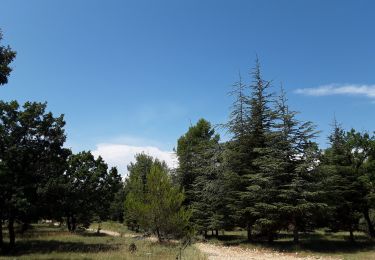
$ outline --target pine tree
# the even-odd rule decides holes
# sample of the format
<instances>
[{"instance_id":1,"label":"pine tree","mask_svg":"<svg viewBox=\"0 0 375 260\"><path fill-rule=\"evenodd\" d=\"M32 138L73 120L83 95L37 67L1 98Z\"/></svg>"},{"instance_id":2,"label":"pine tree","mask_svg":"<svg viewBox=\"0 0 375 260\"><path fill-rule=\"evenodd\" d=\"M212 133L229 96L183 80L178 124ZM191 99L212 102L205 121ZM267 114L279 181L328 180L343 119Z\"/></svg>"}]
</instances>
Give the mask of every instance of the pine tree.
<instances>
[{"instance_id":1,"label":"pine tree","mask_svg":"<svg viewBox=\"0 0 375 260\"><path fill-rule=\"evenodd\" d=\"M302 122L296 119L297 112L291 111L288 106L286 96L283 89L281 89L281 95L277 103L279 123L277 126L278 139L276 145L278 152L275 156L280 160L280 166L275 184L277 190L276 205L281 222L279 227L293 226L294 242L299 243L299 230L307 230L314 213L326 207L322 200L323 195L319 188L320 183L319 179L318 164L320 154L316 144L311 140L316 137L317 132L311 122Z\"/></svg>"},{"instance_id":2,"label":"pine tree","mask_svg":"<svg viewBox=\"0 0 375 260\"><path fill-rule=\"evenodd\" d=\"M348 144L348 137L342 127L334 119L333 130L329 138L331 146L327 149L325 151L322 163L322 170L325 172L326 176L325 186L327 191L327 201L330 207L330 227L334 230L348 230L350 233L350 239L354 240L353 231L357 229L360 216L358 213L358 201L359 195L355 188L356 177L353 173L351 165L352 163L350 146Z\"/></svg>"},{"instance_id":3,"label":"pine tree","mask_svg":"<svg viewBox=\"0 0 375 260\"><path fill-rule=\"evenodd\" d=\"M260 179L259 173L260 169L256 162L261 155L260 150L266 147L272 121L271 96L268 92L271 83L262 79L260 68L260 64L257 58L255 67L251 73L253 80L250 86L250 96L244 95L241 80L235 92L237 96L233 106L228 126L230 131L233 135L233 139L229 142L228 146L229 150L227 159L229 168L229 178L232 182L231 194L233 197L231 206L234 211L234 215L237 221L240 226L246 226L249 240L251 239L252 226L259 217L259 213L255 206L260 197L258 196L260 187L257 183Z\"/></svg>"},{"instance_id":4,"label":"pine tree","mask_svg":"<svg viewBox=\"0 0 375 260\"><path fill-rule=\"evenodd\" d=\"M141 206L144 201L146 190L147 175L151 170L152 166L156 161L150 156L142 153L135 156L135 163L131 162L128 166L128 177L125 182L126 197L125 204L125 208L124 215L126 224L129 228L139 230L140 225L144 220L143 218L144 214Z\"/></svg>"},{"instance_id":5,"label":"pine tree","mask_svg":"<svg viewBox=\"0 0 375 260\"><path fill-rule=\"evenodd\" d=\"M171 234L175 237L183 237L189 233L189 226L190 212L184 209L182 205L184 198L184 194L180 192L178 187L174 187L170 177L164 168L159 164L154 164L152 167L150 172L147 176L145 203L144 202L143 209L144 217L146 220L143 225L146 230L149 230L156 235L160 241L164 238L168 238Z\"/></svg>"},{"instance_id":6,"label":"pine tree","mask_svg":"<svg viewBox=\"0 0 375 260\"><path fill-rule=\"evenodd\" d=\"M178 187L173 186L171 178L164 163L149 157L153 161L150 169L146 176L145 186L143 184L142 175L137 171L130 173L127 183L127 193L125 203L125 217L127 225L132 228L136 228L138 232L141 229L146 232L151 232L157 236L159 241L170 236L181 237L187 235L190 231L189 226L190 212L186 210L182 205L184 198L184 194L180 191ZM138 161L132 166L135 166L140 162ZM138 159L143 158L138 156Z\"/></svg>"},{"instance_id":7,"label":"pine tree","mask_svg":"<svg viewBox=\"0 0 375 260\"><path fill-rule=\"evenodd\" d=\"M128 177L125 181L125 207L124 214L125 222L129 228L135 230L139 231L140 228L145 228L148 220L146 219L145 206L144 208L147 189L147 177L151 171L152 167L157 166L161 168L167 172L168 168L165 162L161 161L143 153L135 155L135 163L131 162L128 166L128 170L129 172Z\"/></svg>"},{"instance_id":8,"label":"pine tree","mask_svg":"<svg viewBox=\"0 0 375 260\"><path fill-rule=\"evenodd\" d=\"M373 183L374 177L373 159L374 151L375 137L365 132L364 133L358 132L353 129L347 133L348 143L351 153L351 167L355 180L352 184L353 189L359 194L358 208L360 213L362 214L367 225L368 234L373 238L375 238L375 228L370 215L375 206L373 202L374 194L374 187Z\"/></svg>"},{"instance_id":9,"label":"pine tree","mask_svg":"<svg viewBox=\"0 0 375 260\"><path fill-rule=\"evenodd\" d=\"M224 212L226 208L224 202L222 194L224 191L221 186L223 169L221 158L221 148L219 144L219 136L215 132L208 121L202 119L194 126L190 127L187 133L179 139L177 152L180 162L180 168L178 169L180 184L184 189L189 199L185 200L185 204L190 205L192 209L192 220L198 232L207 234L207 230L220 230L224 225Z\"/></svg>"},{"instance_id":10,"label":"pine tree","mask_svg":"<svg viewBox=\"0 0 375 260\"><path fill-rule=\"evenodd\" d=\"M210 148L213 144L218 142L219 136L215 135L215 132L212 128L210 123L204 119L200 119L196 125L190 127L186 133L178 139L177 154L179 162L179 166L177 170L177 178L179 184L184 191L186 196L184 204L189 206L193 201L193 185L197 177L202 174L203 169L207 163L205 156L205 151Z\"/></svg>"},{"instance_id":11,"label":"pine tree","mask_svg":"<svg viewBox=\"0 0 375 260\"><path fill-rule=\"evenodd\" d=\"M229 93L234 99L229 116L229 119L227 123L223 125L232 136L231 140L226 143L224 154L224 164L226 165L225 176L227 183L227 206L231 212L231 217L240 227L247 227L249 240L251 231L250 228L253 222L248 213L243 211L245 204L239 193L246 190L247 181L244 176L251 173L252 165L252 150L249 119L250 117L250 96L247 94L248 88L243 82L240 74L239 79L233 86L233 90Z\"/></svg>"},{"instance_id":12,"label":"pine tree","mask_svg":"<svg viewBox=\"0 0 375 260\"><path fill-rule=\"evenodd\" d=\"M208 163L201 168L201 174L196 179L193 185L193 189L192 216L192 220L194 223L197 230L204 233L206 235L209 230L215 230L218 236L218 230L222 229L228 226L229 217L228 208L226 202L226 182L224 172L224 168L222 156L222 149L220 144L216 140L209 146L204 153L204 159Z\"/></svg>"}]
</instances>

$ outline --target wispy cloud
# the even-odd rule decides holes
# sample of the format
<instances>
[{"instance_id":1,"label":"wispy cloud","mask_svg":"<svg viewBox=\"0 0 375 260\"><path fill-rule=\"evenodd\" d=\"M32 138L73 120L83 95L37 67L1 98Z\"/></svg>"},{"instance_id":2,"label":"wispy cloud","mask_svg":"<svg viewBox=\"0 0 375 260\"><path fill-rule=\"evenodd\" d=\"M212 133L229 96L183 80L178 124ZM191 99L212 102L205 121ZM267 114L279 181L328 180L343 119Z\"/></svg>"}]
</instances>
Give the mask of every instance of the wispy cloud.
<instances>
[{"instance_id":1,"label":"wispy cloud","mask_svg":"<svg viewBox=\"0 0 375 260\"><path fill-rule=\"evenodd\" d=\"M325 85L313 88L305 88L297 89L294 93L312 96L319 96L340 95L349 95L364 96L370 98L375 98L375 85L370 85L350 84L328 84L330 85Z\"/></svg>"},{"instance_id":2,"label":"wispy cloud","mask_svg":"<svg viewBox=\"0 0 375 260\"><path fill-rule=\"evenodd\" d=\"M173 152L169 151L164 151L154 146L137 146L125 144L107 143L101 143L96 146L96 149L92 152L94 156L102 156L103 158L110 167L117 166L121 174L127 174L127 166L130 162L134 162L134 156L139 153L144 153L159 159L160 160L164 160L171 169L177 167L177 160L176 156Z\"/></svg>"}]
</instances>

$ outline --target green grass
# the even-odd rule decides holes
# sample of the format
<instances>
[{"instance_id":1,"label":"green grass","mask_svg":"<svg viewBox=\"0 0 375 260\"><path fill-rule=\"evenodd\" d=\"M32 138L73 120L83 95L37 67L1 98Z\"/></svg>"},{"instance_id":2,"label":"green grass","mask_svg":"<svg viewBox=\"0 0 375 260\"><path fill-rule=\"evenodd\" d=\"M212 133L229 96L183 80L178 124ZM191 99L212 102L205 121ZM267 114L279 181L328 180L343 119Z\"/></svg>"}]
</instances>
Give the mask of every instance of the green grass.
<instances>
[{"instance_id":1,"label":"green grass","mask_svg":"<svg viewBox=\"0 0 375 260\"><path fill-rule=\"evenodd\" d=\"M299 246L293 243L292 233L281 233L278 238L272 244L262 241L248 242L246 238L246 231L234 231L226 232L218 238L213 237L209 237L208 242L226 246L237 245L246 248L255 248L281 251L279 252L297 253L303 256L311 255L318 256L328 256L351 260L354 259L375 259L375 243L364 234L359 232L355 233L355 242L351 243L348 239L350 234L344 232L332 233L327 233L322 230L318 230L312 233L301 234Z\"/></svg>"},{"instance_id":2,"label":"green grass","mask_svg":"<svg viewBox=\"0 0 375 260\"><path fill-rule=\"evenodd\" d=\"M115 237L86 232L72 234L60 228L46 225L33 225L33 227L23 235L18 235L16 245L13 251L8 253L0 253L0 259L95 259L175 259L179 251L179 244L165 243L161 244L145 240L137 240L130 237ZM192 246L190 246L182 252L182 259L205 259L207 258ZM137 247L137 251L133 254L128 250L130 243L135 243Z\"/></svg>"}]
</instances>

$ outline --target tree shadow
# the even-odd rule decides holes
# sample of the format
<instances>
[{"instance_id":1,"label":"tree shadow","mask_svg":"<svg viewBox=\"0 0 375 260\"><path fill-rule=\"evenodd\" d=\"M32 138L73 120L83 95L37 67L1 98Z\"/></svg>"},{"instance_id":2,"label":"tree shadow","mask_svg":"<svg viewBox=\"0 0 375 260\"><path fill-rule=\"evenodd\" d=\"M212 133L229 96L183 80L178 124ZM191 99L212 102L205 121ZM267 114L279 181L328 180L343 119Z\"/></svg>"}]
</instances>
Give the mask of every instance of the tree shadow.
<instances>
[{"instance_id":1,"label":"tree shadow","mask_svg":"<svg viewBox=\"0 0 375 260\"><path fill-rule=\"evenodd\" d=\"M361 251L373 251L375 248L374 243L370 241L362 241L354 242L334 240L303 240L298 244L296 244L291 241L276 241L272 243L260 242L255 242L255 244L271 250L275 250L285 252L297 252L302 250L307 251L314 253L325 253L329 254L336 253L353 253Z\"/></svg>"},{"instance_id":2,"label":"tree shadow","mask_svg":"<svg viewBox=\"0 0 375 260\"><path fill-rule=\"evenodd\" d=\"M0 254L1 255L18 256L30 254L32 253L47 254L54 252L66 252L89 253L93 253L111 251L116 250L120 247L117 245L109 245L101 243L90 243L90 244L79 242L68 242L56 240L26 240L22 241L18 241L13 249Z\"/></svg>"},{"instance_id":3,"label":"tree shadow","mask_svg":"<svg viewBox=\"0 0 375 260\"><path fill-rule=\"evenodd\" d=\"M75 234L85 237L113 237L109 235L104 233L91 232L87 232L86 231L82 232L78 232Z\"/></svg>"}]
</instances>

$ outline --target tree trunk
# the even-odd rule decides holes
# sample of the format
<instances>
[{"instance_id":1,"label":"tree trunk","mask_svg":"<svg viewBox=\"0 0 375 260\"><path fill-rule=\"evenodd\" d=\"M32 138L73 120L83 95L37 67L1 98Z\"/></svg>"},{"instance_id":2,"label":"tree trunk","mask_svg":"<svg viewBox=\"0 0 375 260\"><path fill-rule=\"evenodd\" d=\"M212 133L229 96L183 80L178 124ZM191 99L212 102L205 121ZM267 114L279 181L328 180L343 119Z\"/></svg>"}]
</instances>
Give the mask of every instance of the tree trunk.
<instances>
[{"instance_id":1,"label":"tree trunk","mask_svg":"<svg viewBox=\"0 0 375 260\"><path fill-rule=\"evenodd\" d=\"M2 224L2 219L0 214L0 250L3 246L3 239Z\"/></svg>"},{"instance_id":2,"label":"tree trunk","mask_svg":"<svg viewBox=\"0 0 375 260\"><path fill-rule=\"evenodd\" d=\"M99 234L101 229L101 222L99 222L98 225L97 230L97 234Z\"/></svg>"},{"instance_id":3,"label":"tree trunk","mask_svg":"<svg viewBox=\"0 0 375 260\"><path fill-rule=\"evenodd\" d=\"M268 241L269 243L273 243L274 241L274 233L273 232L269 232L268 235Z\"/></svg>"},{"instance_id":4,"label":"tree trunk","mask_svg":"<svg viewBox=\"0 0 375 260\"><path fill-rule=\"evenodd\" d=\"M214 230L211 230L211 236L214 236Z\"/></svg>"},{"instance_id":5,"label":"tree trunk","mask_svg":"<svg viewBox=\"0 0 375 260\"><path fill-rule=\"evenodd\" d=\"M70 218L69 214L67 217L67 226L69 231L71 232L72 230Z\"/></svg>"},{"instance_id":6,"label":"tree trunk","mask_svg":"<svg viewBox=\"0 0 375 260\"><path fill-rule=\"evenodd\" d=\"M294 215L293 218L293 240L295 244L298 244L299 242L299 231L298 226L297 219Z\"/></svg>"},{"instance_id":7,"label":"tree trunk","mask_svg":"<svg viewBox=\"0 0 375 260\"><path fill-rule=\"evenodd\" d=\"M71 217L71 221L72 227L71 225L72 229L72 232L75 232L76 230L76 220L74 216Z\"/></svg>"},{"instance_id":8,"label":"tree trunk","mask_svg":"<svg viewBox=\"0 0 375 260\"><path fill-rule=\"evenodd\" d=\"M297 224L294 225L293 234L293 240L295 244L298 244L299 242L299 232Z\"/></svg>"},{"instance_id":9,"label":"tree trunk","mask_svg":"<svg viewBox=\"0 0 375 260\"><path fill-rule=\"evenodd\" d=\"M375 230L370 218L369 214L369 210L367 209L365 210L364 210L363 214L368 226L369 233L371 237L371 238L375 238Z\"/></svg>"},{"instance_id":10,"label":"tree trunk","mask_svg":"<svg viewBox=\"0 0 375 260\"><path fill-rule=\"evenodd\" d=\"M219 237L219 232L217 228L215 231L216 238L217 237Z\"/></svg>"},{"instance_id":11,"label":"tree trunk","mask_svg":"<svg viewBox=\"0 0 375 260\"><path fill-rule=\"evenodd\" d=\"M9 238L9 247L12 248L14 247L15 243L15 238L14 223L14 219L12 215L9 218L8 226Z\"/></svg>"},{"instance_id":12,"label":"tree trunk","mask_svg":"<svg viewBox=\"0 0 375 260\"><path fill-rule=\"evenodd\" d=\"M160 228L156 228L157 238L158 236L158 241L161 242L162 240L161 235L159 229Z\"/></svg>"},{"instance_id":13,"label":"tree trunk","mask_svg":"<svg viewBox=\"0 0 375 260\"><path fill-rule=\"evenodd\" d=\"M23 234L25 232L29 229L29 223L26 221L25 220L22 224L21 233Z\"/></svg>"},{"instance_id":14,"label":"tree trunk","mask_svg":"<svg viewBox=\"0 0 375 260\"><path fill-rule=\"evenodd\" d=\"M248 241L252 241L252 236L251 231L252 233L251 225L249 222L247 225L247 237Z\"/></svg>"},{"instance_id":15,"label":"tree trunk","mask_svg":"<svg viewBox=\"0 0 375 260\"><path fill-rule=\"evenodd\" d=\"M354 242L354 235L352 226L350 226L350 231L349 229L350 235L349 240L351 241L349 242Z\"/></svg>"},{"instance_id":16,"label":"tree trunk","mask_svg":"<svg viewBox=\"0 0 375 260\"><path fill-rule=\"evenodd\" d=\"M207 237L208 233L207 235L208 231L206 230L204 230L204 237L207 238Z\"/></svg>"}]
</instances>

